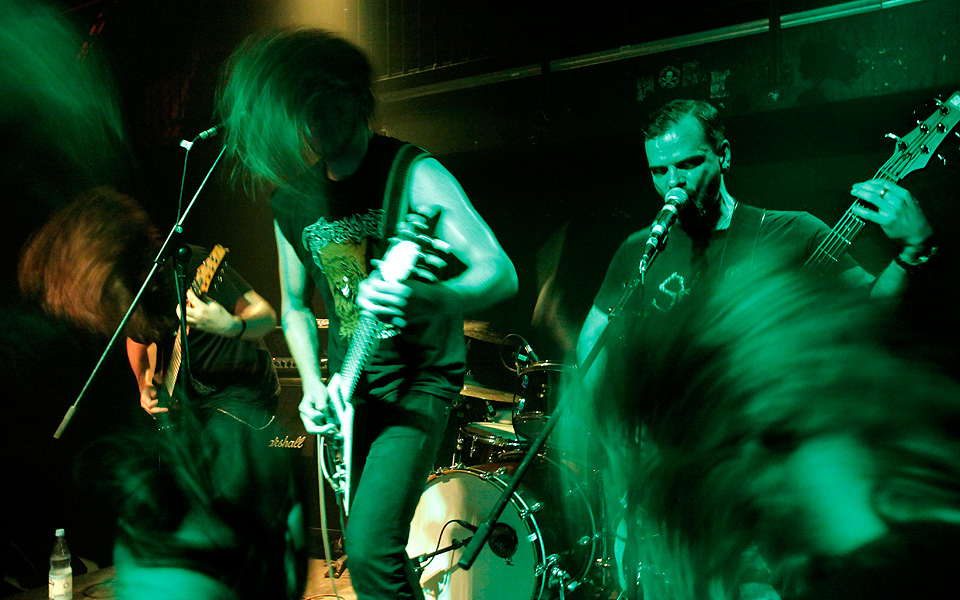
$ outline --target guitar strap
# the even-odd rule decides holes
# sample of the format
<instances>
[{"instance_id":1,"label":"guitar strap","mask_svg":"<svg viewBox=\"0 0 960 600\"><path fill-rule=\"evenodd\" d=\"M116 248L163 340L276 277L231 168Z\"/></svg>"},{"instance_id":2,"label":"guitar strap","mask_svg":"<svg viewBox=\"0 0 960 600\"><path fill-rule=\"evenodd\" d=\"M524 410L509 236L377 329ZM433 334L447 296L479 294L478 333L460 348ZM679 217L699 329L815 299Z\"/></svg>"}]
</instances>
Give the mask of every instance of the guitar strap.
<instances>
[{"instance_id":1,"label":"guitar strap","mask_svg":"<svg viewBox=\"0 0 960 600\"><path fill-rule=\"evenodd\" d=\"M392 164L387 180L383 201L383 214L380 226L380 249L381 255L386 252L391 237L395 234L397 225L406 215L409 209L409 175L414 165L421 160L430 156L428 152L413 144L404 144L397 153Z\"/></svg>"},{"instance_id":2,"label":"guitar strap","mask_svg":"<svg viewBox=\"0 0 960 600\"><path fill-rule=\"evenodd\" d=\"M721 256L720 268L718 272L722 277L736 276L742 268L755 269L761 229L766 215L766 210L760 209L740 203L736 209L729 229L727 233L728 239Z\"/></svg>"}]
</instances>

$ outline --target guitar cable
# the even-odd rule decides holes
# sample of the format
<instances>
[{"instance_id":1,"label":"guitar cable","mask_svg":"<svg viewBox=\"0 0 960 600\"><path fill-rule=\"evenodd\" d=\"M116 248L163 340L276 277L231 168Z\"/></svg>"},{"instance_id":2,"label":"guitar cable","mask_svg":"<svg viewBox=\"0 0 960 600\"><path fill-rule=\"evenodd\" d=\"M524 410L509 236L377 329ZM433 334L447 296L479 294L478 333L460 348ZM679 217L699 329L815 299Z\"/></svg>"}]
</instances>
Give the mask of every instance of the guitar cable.
<instances>
[{"instance_id":1,"label":"guitar cable","mask_svg":"<svg viewBox=\"0 0 960 600\"><path fill-rule=\"evenodd\" d=\"M336 576L331 558L332 554L330 543L326 509L325 493L323 487L323 482L326 477L326 470L323 458L324 451L323 444L323 436L318 435L317 459L318 463L318 489L321 523L321 535L328 577L330 581L333 594L338 600L343 600L338 591L335 580Z\"/></svg>"}]
</instances>

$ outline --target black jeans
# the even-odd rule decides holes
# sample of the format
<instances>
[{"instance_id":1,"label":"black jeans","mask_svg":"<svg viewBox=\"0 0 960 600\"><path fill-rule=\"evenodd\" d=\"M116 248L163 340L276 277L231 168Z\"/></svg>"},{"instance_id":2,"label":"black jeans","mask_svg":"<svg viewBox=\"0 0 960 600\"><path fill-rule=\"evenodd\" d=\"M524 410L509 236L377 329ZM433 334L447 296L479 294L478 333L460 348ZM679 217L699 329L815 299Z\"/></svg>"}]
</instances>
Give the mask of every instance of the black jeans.
<instances>
[{"instance_id":1,"label":"black jeans","mask_svg":"<svg viewBox=\"0 0 960 600\"><path fill-rule=\"evenodd\" d=\"M446 425L449 400L429 393L410 392L396 403L367 398L357 405L354 420L353 465L354 491L345 536L349 572L354 589L361 600L423 599L419 579L405 550L409 536L410 524L434 462L437 450Z\"/></svg>"}]
</instances>

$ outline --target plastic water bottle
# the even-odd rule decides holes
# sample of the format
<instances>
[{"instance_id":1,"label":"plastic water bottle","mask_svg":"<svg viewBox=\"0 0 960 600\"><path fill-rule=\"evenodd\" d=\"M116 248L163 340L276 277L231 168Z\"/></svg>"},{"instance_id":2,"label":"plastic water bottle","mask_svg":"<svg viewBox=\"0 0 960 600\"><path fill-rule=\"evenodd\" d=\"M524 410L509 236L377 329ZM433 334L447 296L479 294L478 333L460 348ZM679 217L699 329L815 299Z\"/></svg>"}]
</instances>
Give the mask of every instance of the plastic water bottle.
<instances>
[{"instance_id":1,"label":"plastic water bottle","mask_svg":"<svg viewBox=\"0 0 960 600\"><path fill-rule=\"evenodd\" d=\"M56 540L50 558L50 566L48 582L48 596L50 600L73 600L73 582L71 562L71 554L66 542L64 529L56 529Z\"/></svg>"}]
</instances>

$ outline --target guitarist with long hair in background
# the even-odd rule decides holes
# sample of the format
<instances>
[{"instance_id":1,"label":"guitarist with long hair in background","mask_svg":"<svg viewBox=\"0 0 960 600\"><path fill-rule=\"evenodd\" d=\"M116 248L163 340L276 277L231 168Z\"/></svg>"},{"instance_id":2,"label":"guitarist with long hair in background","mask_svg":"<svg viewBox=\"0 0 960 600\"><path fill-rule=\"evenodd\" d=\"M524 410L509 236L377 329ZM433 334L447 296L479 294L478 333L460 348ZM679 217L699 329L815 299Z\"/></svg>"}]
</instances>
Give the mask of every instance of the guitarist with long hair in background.
<instances>
[{"instance_id":1,"label":"guitarist with long hair in background","mask_svg":"<svg viewBox=\"0 0 960 600\"><path fill-rule=\"evenodd\" d=\"M299 410L309 432L324 433L350 425L338 422L334 407L351 394L344 371L352 341L375 344L352 395L352 470L345 540L351 582L360 600L422 598L422 592L405 549L414 512L434 461L452 400L462 391L465 365L463 313L491 306L517 292L516 271L485 222L472 207L459 183L438 161L396 139L373 133L368 125L374 109L369 59L353 45L320 29L279 30L249 38L229 57L218 109L226 127L225 146L237 161L236 177L248 188L274 188L271 199L278 249L282 299L281 320L287 342L300 373L304 396ZM423 258L406 277L384 276L394 265L380 264L394 231L416 212L425 216L421 247ZM310 305L315 286L319 290L329 321L327 357L332 378L321 381L316 321ZM369 314L379 318L373 341L368 333Z\"/></svg>"},{"instance_id":2,"label":"guitarist with long hair in background","mask_svg":"<svg viewBox=\"0 0 960 600\"><path fill-rule=\"evenodd\" d=\"M140 390L140 405L160 426L149 428L159 441L156 452L148 434L113 435L113 486L108 497L117 499L120 518L115 553L119 598L161 598L189 592L195 598L300 597L306 570L304 520L289 455L268 445L277 433L274 413L280 394L279 379L263 338L277 323L273 308L225 262L227 251L220 245L211 251L191 245L192 254L185 262L187 346L181 346L179 311L172 263L158 271L123 332L127 336L126 351ZM40 303L44 310L103 336L113 335L144 279L159 248L158 236L143 208L131 198L109 187L90 189L58 212L26 245L19 267L22 293ZM179 361L182 349L190 360Z\"/></svg>"}]
</instances>

